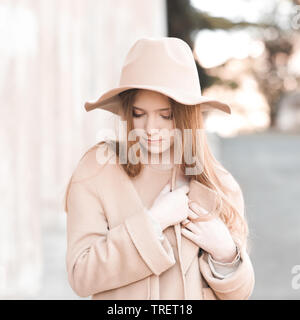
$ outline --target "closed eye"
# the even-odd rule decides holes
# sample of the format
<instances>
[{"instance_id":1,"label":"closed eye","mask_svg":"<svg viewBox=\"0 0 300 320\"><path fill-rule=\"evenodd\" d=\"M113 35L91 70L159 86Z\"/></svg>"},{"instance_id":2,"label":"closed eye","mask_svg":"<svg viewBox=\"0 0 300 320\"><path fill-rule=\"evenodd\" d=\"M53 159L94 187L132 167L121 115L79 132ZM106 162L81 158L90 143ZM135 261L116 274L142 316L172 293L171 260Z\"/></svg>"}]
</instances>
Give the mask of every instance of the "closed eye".
<instances>
[{"instance_id":1,"label":"closed eye","mask_svg":"<svg viewBox=\"0 0 300 320\"><path fill-rule=\"evenodd\" d=\"M162 118L168 120L174 119L173 118L173 114L171 113L170 115L166 116L161 115ZM137 113L133 111L132 115L134 116L132 117L139 118L141 117L145 114L137 114Z\"/></svg>"},{"instance_id":2,"label":"closed eye","mask_svg":"<svg viewBox=\"0 0 300 320\"><path fill-rule=\"evenodd\" d=\"M133 114L133 117L139 118L140 117L144 115L145 114L138 114L133 111L132 116Z\"/></svg>"},{"instance_id":3,"label":"closed eye","mask_svg":"<svg viewBox=\"0 0 300 320\"><path fill-rule=\"evenodd\" d=\"M173 113L169 114L171 115L165 116L161 115L162 117L163 118L167 120L169 120L173 119Z\"/></svg>"}]
</instances>

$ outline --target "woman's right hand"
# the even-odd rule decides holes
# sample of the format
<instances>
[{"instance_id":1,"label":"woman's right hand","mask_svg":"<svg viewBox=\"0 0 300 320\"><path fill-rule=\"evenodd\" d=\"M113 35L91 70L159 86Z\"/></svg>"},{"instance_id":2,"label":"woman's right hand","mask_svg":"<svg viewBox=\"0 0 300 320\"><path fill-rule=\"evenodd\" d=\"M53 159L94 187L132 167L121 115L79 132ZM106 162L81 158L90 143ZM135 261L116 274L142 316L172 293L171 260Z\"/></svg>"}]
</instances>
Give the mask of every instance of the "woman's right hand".
<instances>
[{"instance_id":1,"label":"woman's right hand","mask_svg":"<svg viewBox=\"0 0 300 320\"><path fill-rule=\"evenodd\" d=\"M185 184L177 188L170 192L170 184L167 184L163 189L155 200L152 206L148 211L148 215L149 214L157 221L158 221L162 229L163 230L172 225L179 223L187 218L190 212L188 204L189 199L187 195L189 191L189 186Z\"/></svg>"}]
</instances>

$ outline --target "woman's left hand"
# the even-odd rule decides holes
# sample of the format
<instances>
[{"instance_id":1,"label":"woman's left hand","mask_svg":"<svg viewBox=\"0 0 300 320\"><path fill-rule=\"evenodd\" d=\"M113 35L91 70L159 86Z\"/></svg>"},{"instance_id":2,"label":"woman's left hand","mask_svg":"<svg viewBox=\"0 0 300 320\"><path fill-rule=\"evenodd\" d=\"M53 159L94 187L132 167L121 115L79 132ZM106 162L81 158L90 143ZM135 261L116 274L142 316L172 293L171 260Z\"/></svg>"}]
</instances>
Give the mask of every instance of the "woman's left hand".
<instances>
[{"instance_id":1,"label":"woman's left hand","mask_svg":"<svg viewBox=\"0 0 300 320\"><path fill-rule=\"evenodd\" d=\"M227 263L232 262L237 254L235 242L234 242L229 230L223 221L218 217L211 220L206 221L192 222L189 218L195 218L199 215L194 212L199 212L201 215L209 213L205 209L201 207L195 202L190 202L189 206L190 208L188 218L181 222L185 224L181 226L181 233L211 255L213 259L220 262Z\"/></svg>"}]
</instances>

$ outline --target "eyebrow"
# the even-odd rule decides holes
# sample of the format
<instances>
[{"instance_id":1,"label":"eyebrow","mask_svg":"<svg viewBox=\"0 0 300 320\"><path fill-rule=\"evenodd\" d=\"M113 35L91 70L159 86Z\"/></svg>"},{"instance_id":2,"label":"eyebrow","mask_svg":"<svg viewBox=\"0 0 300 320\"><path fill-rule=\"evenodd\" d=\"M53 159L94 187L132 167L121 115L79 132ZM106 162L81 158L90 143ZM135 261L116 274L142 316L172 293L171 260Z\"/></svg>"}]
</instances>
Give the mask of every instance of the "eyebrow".
<instances>
[{"instance_id":1,"label":"eyebrow","mask_svg":"<svg viewBox=\"0 0 300 320\"><path fill-rule=\"evenodd\" d=\"M162 111L169 110L172 108L170 107L168 108L163 108L155 110L156 111ZM134 106L132 106L132 107L142 111L146 111L141 108Z\"/></svg>"}]
</instances>

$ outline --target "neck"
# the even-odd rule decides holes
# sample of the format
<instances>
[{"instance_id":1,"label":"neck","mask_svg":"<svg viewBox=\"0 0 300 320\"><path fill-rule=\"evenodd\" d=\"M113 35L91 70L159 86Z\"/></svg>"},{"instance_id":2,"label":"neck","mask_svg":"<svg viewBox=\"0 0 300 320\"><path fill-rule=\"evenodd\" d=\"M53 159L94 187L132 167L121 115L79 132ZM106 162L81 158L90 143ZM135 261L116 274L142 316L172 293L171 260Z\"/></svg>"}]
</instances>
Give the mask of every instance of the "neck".
<instances>
[{"instance_id":1,"label":"neck","mask_svg":"<svg viewBox=\"0 0 300 320\"><path fill-rule=\"evenodd\" d=\"M152 166L150 167L165 169L173 168L174 164L174 147L172 146L171 145L170 149L165 150L165 151L158 154L154 154L150 152L148 152L148 164L145 164L150 166Z\"/></svg>"}]
</instances>

